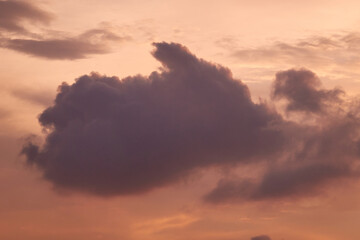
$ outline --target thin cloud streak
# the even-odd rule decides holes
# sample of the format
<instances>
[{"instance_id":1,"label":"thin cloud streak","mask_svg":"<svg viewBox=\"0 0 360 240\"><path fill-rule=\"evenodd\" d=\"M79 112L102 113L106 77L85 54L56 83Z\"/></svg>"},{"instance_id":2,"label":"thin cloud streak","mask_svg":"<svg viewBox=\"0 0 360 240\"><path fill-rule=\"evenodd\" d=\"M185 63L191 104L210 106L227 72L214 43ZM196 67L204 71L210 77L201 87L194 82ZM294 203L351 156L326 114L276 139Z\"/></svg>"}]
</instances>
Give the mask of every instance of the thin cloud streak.
<instances>
[{"instance_id":1,"label":"thin cloud streak","mask_svg":"<svg viewBox=\"0 0 360 240\"><path fill-rule=\"evenodd\" d=\"M231 46L231 56L239 62L250 63L275 64L283 64L302 65L307 64L313 67L346 66L358 66L360 62L359 54L360 50L360 33L355 32L344 34L338 34L328 37L320 36L310 37L305 39L299 40L294 43L276 42L267 46L262 46L249 49L239 49L239 47Z\"/></svg>"},{"instance_id":2,"label":"thin cloud streak","mask_svg":"<svg viewBox=\"0 0 360 240\"><path fill-rule=\"evenodd\" d=\"M54 96L51 93L51 92L43 90L43 91L31 89L16 89L12 91L11 90L12 95L18 98L19 99L38 105L46 107L51 105L53 101Z\"/></svg>"},{"instance_id":3,"label":"thin cloud streak","mask_svg":"<svg viewBox=\"0 0 360 240\"><path fill-rule=\"evenodd\" d=\"M57 60L72 60L85 58L94 54L103 54L111 52L109 45L109 42L114 41L122 41L126 39L108 31L96 29L98 30L92 30L73 38L40 40L24 39L6 39L2 41L2 47L17 51L23 53L38 57ZM92 41L96 37L100 35L99 39Z\"/></svg>"},{"instance_id":4,"label":"thin cloud streak","mask_svg":"<svg viewBox=\"0 0 360 240\"><path fill-rule=\"evenodd\" d=\"M22 24L25 20L33 24L39 22L48 24L52 18L52 15L40 9L36 6L26 2L14 1L0 1L0 28L6 32L0 32L0 47L12 50L32 56L42 58L53 60L68 60L83 59L95 54L106 54L112 51L111 45L122 42L131 40L130 36L121 36L107 27L96 28L88 30L76 36L65 37L61 36L48 36L48 33L33 33L27 30Z\"/></svg>"}]
</instances>

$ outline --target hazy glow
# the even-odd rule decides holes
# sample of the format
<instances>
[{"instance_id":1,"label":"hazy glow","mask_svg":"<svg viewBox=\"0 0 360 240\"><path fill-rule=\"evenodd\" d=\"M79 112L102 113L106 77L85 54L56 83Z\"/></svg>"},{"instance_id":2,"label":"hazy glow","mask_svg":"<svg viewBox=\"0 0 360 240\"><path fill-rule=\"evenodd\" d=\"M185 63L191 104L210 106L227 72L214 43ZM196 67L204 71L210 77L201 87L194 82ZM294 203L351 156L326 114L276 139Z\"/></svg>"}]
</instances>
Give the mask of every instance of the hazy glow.
<instances>
[{"instance_id":1,"label":"hazy glow","mask_svg":"<svg viewBox=\"0 0 360 240\"><path fill-rule=\"evenodd\" d=\"M139 194L113 197L101 197L84 194L53 191L55 186L41 178L41 170L25 166L23 156L18 156L25 138L31 134L43 136L37 118L44 109L51 105L59 85L64 81L72 85L77 77L94 72L122 78L139 74L147 76L160 68L161 64L152 57L153 42L163 41L180 43L186 46L198 57L224 66L230 69L236 79L241 79L250 89L254 103L270 99L270 88L277 72L295 68L304 67L316 73L327 90L340 85L350 96L356 96L360 88L360 33L359 1L350 0L312 1L267 0L183 1L138 0L134 1L95 0L33 1L24 1L50 15L34 20L31 14L19 22L28 32L14 30L0 24L0 192L0 239L13 240L64 240L115 240L184 240L250 240L253 236L268 235L273 240L289 239L294 240L360 240L358 225L360 221L360 186L358 180L336 180L318 194L298 199L277 199L235 202L216 205L203 202L203 196L209 193L224 176L254 178L260 176L268 165L267 161L253 164L219 167L215 164L207 166L189 178ZM40 41L40 47L20 41L11 42L15 39ZM0 19L12 20L0 8ZM359 162L354 160L351 167L358 168ZM306 118L295 116L296 120L306 122Z\"/></svg>"}]
</instances>

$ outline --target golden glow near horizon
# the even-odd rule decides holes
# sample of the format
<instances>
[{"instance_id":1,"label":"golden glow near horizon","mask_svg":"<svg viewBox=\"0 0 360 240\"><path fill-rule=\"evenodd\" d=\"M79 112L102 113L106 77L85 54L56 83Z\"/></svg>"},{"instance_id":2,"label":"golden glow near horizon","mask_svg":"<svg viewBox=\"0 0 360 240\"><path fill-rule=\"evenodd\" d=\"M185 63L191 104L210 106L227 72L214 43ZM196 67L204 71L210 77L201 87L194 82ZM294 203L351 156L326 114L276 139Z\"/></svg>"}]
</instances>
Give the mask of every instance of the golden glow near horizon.
<instances>
[{"instance_id":1,"label":"golden glow near horizon","mask_svg":"<svg viewBox=\"0 0 360 240\"><path fill-rule=\"evenodd\" d=\"M41 168L24 164L24 156L19 156L24 140L30 135L45 136L38 122L38 115L47 107L52 105L59 85L64 82L72 84L77 77L93 72L121 78L138 75L147 76L163 67L151 54L154 49L153 42L174 42L182 44L198 57L210 62L219 64L231 70L234 78L243 81L249 88L254 102L268 101L270 97L270 88L277 72L295 68L306 68L317 74L326 88L340 87L351 96L356 96L360 88L360 32L359 1L322 0L306 1L267 0L183 1L138 0L134 1L96 0L28 1L24 2L50 15L49 19L33 16L18 21L27 31L13 30L1 23L10 19L11 12L0 11L0 191L0 239L13 240L98 240L184 240L249 240L256 236L267 235L273 240L360 240L360 232L357 225L360 221L360 187L358 179L334 180L315 194L299 198L263 199L252 201L241 200L219 204L205 203L203 199L218 183L218 179L235 176L251 179L262 175L268 163L244 164L218 167L211 163L190 176L170 184L165 184L144 192L127 195L100 197L81 192L70 193L45 180ZM51 44L62 47L67 40L74 44L67 53L54 50ZM38 48L29 45L24 41L33 40L50 42ZM357 168L355 160L352 167ZM41 136L37 141L42 142Z\"/></svg>"}]
</instances>

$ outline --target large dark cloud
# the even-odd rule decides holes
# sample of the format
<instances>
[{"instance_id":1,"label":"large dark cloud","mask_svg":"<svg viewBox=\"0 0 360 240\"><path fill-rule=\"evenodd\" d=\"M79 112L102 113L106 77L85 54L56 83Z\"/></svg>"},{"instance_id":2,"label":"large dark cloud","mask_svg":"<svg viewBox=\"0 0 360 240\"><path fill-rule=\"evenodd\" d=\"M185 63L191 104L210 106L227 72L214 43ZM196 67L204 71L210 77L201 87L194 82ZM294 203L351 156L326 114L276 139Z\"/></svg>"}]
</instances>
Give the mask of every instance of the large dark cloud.
<instances>
[{"instance_id":1,"label":"large dark cloud","mask_svg":"<svg viewBox=\"0 0 360 240\"><path fill-rule=\"evenodd\" d=\"M271 240L271 238L269 236L265 235L259 235L261 236L256 236L251 238L251 240Z\"/></svg>"},{"instance_id":2,"label":"large dark cloud","mask_svg":"<svg viewBox=\"0 0 360 240\"><path fill-rule=\"evenodd\" d=\"M261 162L264 170L252 179L236 178L223 178L217 187L204 197L207 202L214 203L276 199L288 197L300 197L316 194L325 186L339 180L356 178L359 174L358 163L360 140L358 104L348 105L339 98L340 90L328 90L323 88L314 73L304 69L279 72L273 86L273 95L287 99L287 109L305 113L311 124L293 120L287 120L264 102L254 103L246 85L233 78L229 69L199 59L179 44L156 43L153 56L164 65L159 72L153 72L147 77L139 75L122 79L103 76L95 73L78 78L73 84L62 83L53 106L47 108L39 115L39 121L47 133L45 143L40 146L29 141L22 150L27 157L27 163L38 167L44 174L44 178L52 182L58 188L81 191L104 196L138 193L173 183L205 168ZM318 113L312 115L307 112Z\"/></svg>"},{"instance_id":3,"label":"large dark cloud","mask_svg":"<svg viewBox=\"0 0 360 240\"><path fill-rule=\"evenodd\" d=\"M39 23L46 24L50 22L53 18L51 14L45 11L40 9L34 5L29 2L21 1L13 1L7 0L9 1L0 1L0 29L5 30L11 32L24 33L28 32L23 25L24 22Z\"/></svg>"},{"instance_id":4,"label":"large dark cloud","mask_svg":"<svg viewBox=\"0 0 360 240\"><path fill-rule=\"evenodd\" d=\"M22 151L27 157L27 162L40 168L44 172L44 177L54 183L57 187L83 191L101 195L128 194L142 192L174 182L187 176L200 168L266 159L281 151L284 146L284 136L277 126L279 122L283 123L281 116L270 110L264 103L256 104L252 102L248 88L239 81L234 79L228 69L199 59L180 44L156 43L153 56L163 64L163 69L159 72L154 72L148 77L140 76L128 77L120 80L116 77L106 77L95 73L78 78L75 83L70 85L65 83L61 85L54 105L46 109L39 117L40 124L48 131L45 144L41 147L29 142Z\"/></svg>"}]
</instances>

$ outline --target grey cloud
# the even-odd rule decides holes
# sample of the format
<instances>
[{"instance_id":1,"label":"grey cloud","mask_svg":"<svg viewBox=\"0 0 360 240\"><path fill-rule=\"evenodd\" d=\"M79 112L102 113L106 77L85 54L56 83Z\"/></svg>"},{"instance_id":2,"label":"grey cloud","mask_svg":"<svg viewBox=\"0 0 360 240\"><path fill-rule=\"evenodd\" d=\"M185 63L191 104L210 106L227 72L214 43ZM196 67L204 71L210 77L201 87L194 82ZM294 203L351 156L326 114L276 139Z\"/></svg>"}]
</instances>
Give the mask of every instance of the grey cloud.
<instances>
[{"instance_id":1,"label":"grey cloud","mask_svg":"<svg viewBox=\"0 0 360 240\"><path fill-rule=\"evenodd\" d=\"M225 178L218 181L217 186L207 194L203 198L205 202L212 203L212 204L231 203L241 202L242 201L251 199L254 191L255 191L256 185L252 180L248 179L233 179L235 178L227 179Z\"/></svg>"},{"instance_id":2,"label":"grey cloud","mask_svg":"<svg viewBox=\"0 0 360 240\"><path fill-rule=\"evenodd\" d=\"M44 178L52 182L58 188L81 191L103 196L140 193L175 182L190 175L200 168L268 159L282 151L285 145L283 133L275 126L279 123L283 124L282 117L262 103L256 104L251 101L249 90L242 82L233 78L229 69L210 63L198 58L181 45L173 43L156 43L153 56L163 64L163 69L159 72L152 72L149 77L141 76L128 77L120 80L116 77L106 77L95 73L80 77L71 85L65 83L60 86L54 105L43 111L38 120L47 132L45 144L41 147L29 141L23 148L28 164L36 166L44 173Z\"/></svg>"},{"instance_id":3,"label":"grey cloud","mask_svg":"<svg viewBox=\"0 0 360 240\"><path fill-rule=\"evenodd\" d=\"M49 23L53 18L52 14L40 9L34 5L29 2L21 1L13 1L7 0L9 1L0 1L0 29L12 32L21 33L26 33L27 31L22 24L27 21L29 22L45 24Z\"/></svg>"},{"instance_id":4,"label":"grey cloud","mask_svg":"<svg viewBox=\"0 0 360 240\"><path fill-rule=\"evenodd\" d=\"M308 116L315 123L311 125L296 121L287 120L264 102L254 103L246 85L233 78L229 69L198 58L182 45L155 42L153 55L164 67L148 76L135 76L119 79L94 73L80 77L72 84L62 83L54 103L40 114L39 121L46 134L45 142L42 146L31 141L25 144L22 152L26 157L27 164L35 166L43 172L44 177L58 188L89 193L101 196L111 196L141 193L176 182L202 169L257 162L266 163L263 173L253 179L236 179L226 178L220 181L215 189L204 197L205 201L216 204L226 202L282 199L288 197L302 197L316 194L325 186L331 185L335 180L354 179L359 176L358 162L360 150L360 123L358 103L350 107L338 99L339 91L323 89L315 74L307 70L290 70L278 73L273 92L276 97L286 98L291 108L305 114L312 112L318 114ZM333 111L324 112L329 107L338 108Z\"/></svg>"},{"instance_id":5,"label":"grey cloud","mask_svg":"<svg viewBox=\"0 0 360 240\"><path fill-rule=\"evenodd\" d=\"M269 236L265 235L259 235L261 236L256 236L251 238L251 240L271 240L271 238Z\"/></svg>"},{"instance_id":6,"label":"grey cloud","mask_svg":"<svg viewBox=\"0 0 360 240\"><path fill-rule=\"evenodd\" d=\"M129 40L129 37L122 37L106 29L92 29L75 37L60 38L40 39L2 39L1 43L1 47L13 50L33 56L49 59L60 60L67 60L82 59L94 54L103 54L111 52L110 43Z\"/></svg>"},{"instance_id":7,"label":"grey cloud","mask_svg":"<svg viewBox=\"0 0 360 240\"><path fill-rule=\"evenodd\" d=\"M104 54L112 51L111 44L132 40L129 36L121 36L108 26L88 30L76 36L60 36L60 34L50 34L57 32L52 30L42 31L39 33L34 33L28 30L23 23L28 22L32 24L39 22L45 24L49 23L52 18L52 15L42 10L33 4L28 2L16 1L0 1L0 30L5 30L0 33L0 47L37 57L58 60L70 60L86 58L91 55L96 54Z\"/></svg>"},{"instance_id":8,"label":"grey cloud","mask_svg":"<svg viewBox=\"0 0 360 240\"><path fill-rule=\"evenodd\" d=\"M348 165L314 164L307 166L300 166L296 167L290 166L280 169L272 169L266 172L259 182L255 180L241 179L223 179L219 181L217 186L210 192L204 196L204 200L209 203L215 204L230 203L236 203L244 201L276 200L284 198L297 198L316 195L320 193L322 187L334 181L344 178L348 178L354 174Z\"/></svg>"},{"instance_id":9,"label":"grey cloud","mask_svg":"<svg viewBox=\"0 0 360 240\"><path fill-rule=\"evenodd\" d=\"M327 106L341 101L340 97L344 92L339 89L325 90L327 89L320 89L321 83L318 77L311 71L304 69L297 70L291 69L292 70L282 71L277 73L273 86L272 95L273 99L286 99L288 102L286 109L288 111L302 111L314 113L321 113L325 112Z\"/></svg>"},{"instance_id":10,"label":"grey cloud","mask_svg":"<svg viewBox=\"0 0 360 240\"><path fill-rule=\"evenodd\" d=\"M293 141L293 145L288 145L287 150L284 154L279 162L272 162L265 171L254 179L244 179L240 178L228 179L222 179L214 189L204 196L204 201L215 204L246 201L269 200L275 200L285 198L298 198L315 195L320 193L328 186L346 179L358 179L360 173L358 168L359 156L360 131L359 105L355 103L355 106L349 107L344 107L339 110L326 113L319 113L318 119L312 119L316 122L312 125L303 124L300 122L294 124L286 136ZM307 72L307 75L313 76L312 72ZM287 93L291 93L290 89ZM335 105L339 104L335 101ZM282 73L288 73L288 71Z\"/></svg>"},{"instance_id":11,"label":"grey cloud","mask_svg":"<svg viewBox=\"0 0 360 240\"><path fill-rule=\"evenodd\" d=\"M94 44L76 39L64 39L42 40L16 39L10 39L6 41L5 48L11 49L20 52L28 54L34 56L46 58L51 59L67 59L71 60L84 58L90 54L103 54L108 52L107 48L101 44Z\"/></svg>"},{"instance_id":12,"label":"grey cloud","mask_svg":"<svg viewBox=\"0 0 360 240\"><path fill-rule=\"evenodd\" d=\"M352 172L349 166L345 165L343 166L339 165L321 164L315 164L308 166L303 166L291 169L277 170L267 172L256 190L251 197L252 199L257 200L272 198L276 198L312 195L322 184L327 183L331 180L336 180L343 177L347 177L351 176Z\"/></svg>"}]
</instances>

